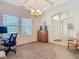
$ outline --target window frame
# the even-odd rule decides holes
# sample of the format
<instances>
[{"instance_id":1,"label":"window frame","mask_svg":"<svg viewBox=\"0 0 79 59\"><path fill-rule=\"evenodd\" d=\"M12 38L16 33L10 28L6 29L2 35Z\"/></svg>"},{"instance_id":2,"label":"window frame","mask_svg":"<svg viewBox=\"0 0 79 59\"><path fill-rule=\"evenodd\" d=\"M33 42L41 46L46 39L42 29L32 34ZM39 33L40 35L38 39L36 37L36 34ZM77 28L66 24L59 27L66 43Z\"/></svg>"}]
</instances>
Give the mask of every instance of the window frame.
<instances>
[{"instance_id":1,"label":"window frame","mask_svg":"<svg viewBox=\"0 0 79 59\"><path fill-rule=\"evenodd\" d=\"M22 17L21 20L21 32L22 36L32 36L33 32L33 22L30 18L26 18ZM22 25L23 27L22 23L22 20L30 20L31 22L31 26L25 25L23 25L29 28L30 28L31 31L30 34L23 33L22 30Z\"/></svg>"},{"instance_id":2,"label":"window frame","mask_svg":"<svg viewBox=\"0 0 79 59\"><path fill-rule=\"evenodd\" d=\"M3 14L3 25L7 27L11 27L10 26L18 28L17 29L17 31L13 32L9 32L8 30L8 33L19 33L19 29L18 31L19 27L18 29L19 21L19 17L17 16L12 15L8 14ZM15 17L17 18L17 24L6 24L6 20L8 19L5 19L6 16ZM15 20L13 18L9 18L12 20L12 19Z\"/></svg>"}]
</instances>

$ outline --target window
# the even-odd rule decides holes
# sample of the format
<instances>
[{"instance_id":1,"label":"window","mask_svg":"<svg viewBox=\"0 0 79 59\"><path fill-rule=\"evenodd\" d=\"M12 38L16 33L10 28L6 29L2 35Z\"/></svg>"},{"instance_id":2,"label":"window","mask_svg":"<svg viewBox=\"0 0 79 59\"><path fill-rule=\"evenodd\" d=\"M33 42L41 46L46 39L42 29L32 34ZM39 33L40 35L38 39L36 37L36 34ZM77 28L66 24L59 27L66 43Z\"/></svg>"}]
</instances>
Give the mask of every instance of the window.
<instances>
[{"instance_id":1,"label":"window","mask_svg":"<svg viewBox=\"0 0 79 59\"><path fill-rule=\"evenodd\" d=\"M74 27L73 22L71 18L73 17L71 16L70 12L66 11L65 12L59 13L55 14L57 15L52 16L52 18L53 24L52 22L53 26L51 26L55 28L53 28L54 36L55 39L60 39L60 40L68 36L68 37L72 37L72 34L75 32L73 31ZM68 26L69 28L69 24L72 25L72 29L69 30Z\"/></svg>"},{"instance_id":2,"label":"window","mask_svg":"<svg viewBox=\"0 0 79 59\"><path fill-rule=\"evenodd\" d=\"M8 30L8 33L17 33L18 31L18 17L9 15L4 15L4 26L7 26Z\"/></svg>"},{"instance_id":3,"label":"window","mask_svg":"<svg viewBox=\"0 0 79 59\"><path fill-rule=\"evenodd\" d=\"M25 35L32 35L32 20L24 18L22 18L22 34Z\"/></svg>"},{"instance_id":4,"label":"window","mask_svg":"<svg viewBox=\"0 0 79 59\"><path fill-rule=\"evenodd\" d=\"M52 18L55 20L59 20L60 16L59 18L59 15L57 15Z\"/></svg>"},{"instance_id":5,"label":"window","mask_svg":"<svg viewBox=\"0 0 79 59\"><path fill-rule=\"evenodd\" d=\"M68 19L69 17L69 13L67 12L65 12L57 14L51 18L54 20L60 21L61 19L61 21L64 20Z\"/></svg>"}]
</instances>

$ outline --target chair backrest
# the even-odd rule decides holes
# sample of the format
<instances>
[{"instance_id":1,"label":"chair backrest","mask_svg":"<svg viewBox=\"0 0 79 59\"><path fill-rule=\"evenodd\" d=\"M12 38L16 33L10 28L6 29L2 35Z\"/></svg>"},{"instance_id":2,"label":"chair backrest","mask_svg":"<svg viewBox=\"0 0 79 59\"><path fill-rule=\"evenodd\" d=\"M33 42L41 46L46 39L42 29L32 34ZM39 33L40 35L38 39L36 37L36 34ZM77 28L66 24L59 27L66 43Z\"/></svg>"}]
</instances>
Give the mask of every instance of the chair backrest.
<instances>
[{"instance_id":1,"label":"chair backrest","mask_svg":"<svg viewBox=\"0 0 79 59\"><path fill-rule=\"evenodd\" d=\"M9 40L10 45L16 45L16 43L17 33L12 33Z\"/></svg>"}]
</instances>

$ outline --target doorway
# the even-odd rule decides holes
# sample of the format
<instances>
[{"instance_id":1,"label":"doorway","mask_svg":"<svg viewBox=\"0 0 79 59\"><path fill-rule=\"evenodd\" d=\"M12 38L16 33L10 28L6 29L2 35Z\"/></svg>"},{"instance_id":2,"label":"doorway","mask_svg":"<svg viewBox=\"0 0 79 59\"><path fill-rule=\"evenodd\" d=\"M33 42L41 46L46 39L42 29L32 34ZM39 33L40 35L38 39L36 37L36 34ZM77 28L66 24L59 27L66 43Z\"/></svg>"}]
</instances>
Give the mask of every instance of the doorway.
<instances>
[{"instance_id":1,"label":"doorway","mask_svg":"<svg viewBox=\"0 0 79 59\"><path fill-rule=\"evenodd\" d=\"M52 16L52 26L53 38L55 42L61 42L66 41L70 38L74 36L72 35L74 32L74 26L71 18L69 14L69 12L63 12L61 13L57 13L56 15ZM70 27L71 27L71 28L70 29Z\"/></svg>"}]
</instances>

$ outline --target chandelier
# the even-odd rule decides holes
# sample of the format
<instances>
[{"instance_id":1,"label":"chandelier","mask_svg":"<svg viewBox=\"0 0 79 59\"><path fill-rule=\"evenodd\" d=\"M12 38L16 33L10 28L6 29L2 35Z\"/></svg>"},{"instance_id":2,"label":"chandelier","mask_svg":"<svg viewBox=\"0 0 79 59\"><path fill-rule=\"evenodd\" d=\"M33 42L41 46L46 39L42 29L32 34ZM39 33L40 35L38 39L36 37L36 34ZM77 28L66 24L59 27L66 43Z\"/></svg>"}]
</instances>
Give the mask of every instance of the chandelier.
<instances>
[{"instance_id":1,"label":"chandelier","mask_svg":"<svg viewBox=\"0 0 79 59\"><path fill-rule=\"evenodd\" d=\"M31 9L31 15L36 16L41 16L42 15L42 11L38 9Z\"/></svg>"}]
</instances>

